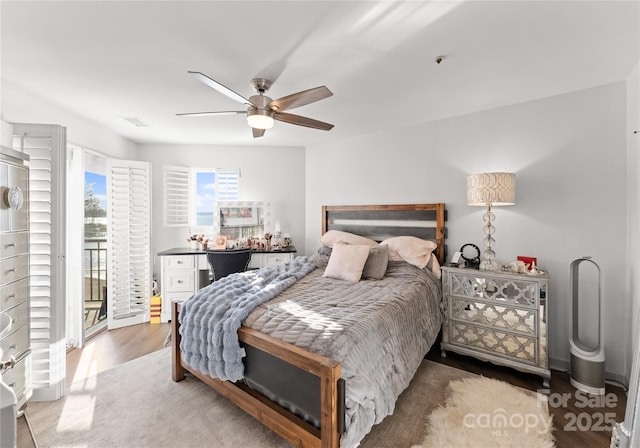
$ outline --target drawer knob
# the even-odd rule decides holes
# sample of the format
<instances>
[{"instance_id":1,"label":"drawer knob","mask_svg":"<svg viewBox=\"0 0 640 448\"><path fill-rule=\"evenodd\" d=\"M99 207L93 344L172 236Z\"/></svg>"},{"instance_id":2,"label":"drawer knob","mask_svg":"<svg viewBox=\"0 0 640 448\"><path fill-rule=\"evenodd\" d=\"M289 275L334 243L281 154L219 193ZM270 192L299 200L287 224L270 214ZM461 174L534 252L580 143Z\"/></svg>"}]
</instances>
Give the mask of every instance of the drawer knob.
<instances>
[{"instance_id":1,"label":"drawer knob","mask_svg":"<svg viewBox=\"0 0 640 448\"><path fill-rule=\"evenodd\" d=\"M14 367L15 363L16 365L15 359L12 355L8 360L4 361L0 361L0 372L3 372L10 369Z\"/></svg>"},{"instance_id":2,"label":"drawer knob","mask_svg":"<svg viewBox=\"0 0 640 448\"><path fill-rule=\"evenodd\" d=\"M16 294L14 293L11 294L6 297L6 300L12 299L16 297Z\"/></svg>"},{"instance_id":3,"label":"drawer knob","mask_svg":"<svg viewBox=\"0 0 640 448\"><path fill-rule=\"evenodd\" d=\"M14 273L18 270L15 268L11 268L6 271L9 273Z\"/></svg>"},{"instance_id":4,"label":"drawer knob","mask_svg":"<svg viewBox=\"0 0 640 448\"><path fill-rule=\"evenodd\" d=\"M9 387L14 388L15 388L17 383L15 382L8 384Z\"/></svg>"},{"instance_id":5,"label":"drawer knob","mask_svg":"<svg viewBox=\"0 0 640 448\"><path fill-rule=\"evenodd\" d=\"M183 263L180 259L179 261L178 259L177 264L182 264Z\"/></svg>"},{"instance_id":6,"label":"drawer knob","mask_svg":"<svg viewBox=\"0 0 640 448\"><path fill-rule=\"evenodd\" d=\"M16 243L10 243L6 245L7 248L12 247L16 247Z\"/></svg>"},{"instance_id":7,"label":"drawer knob","mask_svg":"<svg viewBox=\"0 0 640 448\"><path fill-rule=\"evenodd\" d=\"M178 285L179 284L182 284L184 282L181 280L177 280Z\"/></svg>"},{"instance_id":8,"label":"drawer knob","mask_svg":"<svg viewBox=\"0 0 640 448\"><path fill-rule=\"evenodd\" d=\"M17 348L17 344L14 344L10 346L9 347L10 350L15 349Z\"/></svg>"}]
</instances>

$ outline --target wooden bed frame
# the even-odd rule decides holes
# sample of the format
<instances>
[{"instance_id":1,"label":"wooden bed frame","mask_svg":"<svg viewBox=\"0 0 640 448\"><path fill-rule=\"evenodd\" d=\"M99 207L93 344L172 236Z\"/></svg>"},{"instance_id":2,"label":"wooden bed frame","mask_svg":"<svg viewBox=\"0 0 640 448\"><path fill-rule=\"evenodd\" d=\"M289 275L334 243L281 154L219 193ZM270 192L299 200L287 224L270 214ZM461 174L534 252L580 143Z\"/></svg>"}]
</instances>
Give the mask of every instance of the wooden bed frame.
<instances>
[{"instance_id":1,"label":"wooden bed frame","mask_svg":"<svg viewBox=\"0 0 640 448\"><path fill-rule=\"evenodd\" d=\"M172 302L172 379L177 382L185 378L186 370L224 396L296 447L339 448L340 442L338 402L341 367L339 362L310 352L247 327L241 327L238 331L239 340L246 345L252 346L320 378L321 429L316 428L284 408L240 382L234 383L213 378L183 363L180 350L179 315L181 302ZM331 229L348 231L380 241L392 236L411 235L435 241L438 246L436 254L441 265L445 259L445 208L443 203L429 204L375 205L353 206L322 206L322 234Z\"/></svg>"}]
</instances>

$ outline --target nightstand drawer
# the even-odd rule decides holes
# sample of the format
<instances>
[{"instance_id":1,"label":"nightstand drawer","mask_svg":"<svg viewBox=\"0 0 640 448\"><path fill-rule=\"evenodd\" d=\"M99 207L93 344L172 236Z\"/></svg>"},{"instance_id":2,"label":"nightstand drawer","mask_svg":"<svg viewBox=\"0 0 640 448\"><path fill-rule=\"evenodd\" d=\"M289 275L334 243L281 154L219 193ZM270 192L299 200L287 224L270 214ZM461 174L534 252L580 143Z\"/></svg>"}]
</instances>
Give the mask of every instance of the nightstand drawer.
<instances>
[{"instance_id":1,"label":"nightstand drawer","mask_svg":"<svg viewBox=\"0 0 640 448\"><path fill-rule=\"evenodd\" d=\"M451 273L450 278L448 294L459 297L498 303L503 305L533 308L538 308L538 298L540 294L538 281L519 278L508 276L500 277L487 275L477 270L478 274L472 273Z\"/></svg>"},{"instance_id":2,"label":"nightstand drawer","mask_svg":"<svg viewBox=\"0 0 640 448\"><path fill-rule=\"evenodd\" d=\"M462 347L467 347L484 352L490 355L497 356L534 366L537 365L538 355L536 352L537 338L501 331L496 329L478 326L461 322L451 322L450 344Z\"/></svg>"},{"instance_id":3,"label":"nightstand drawer","mask_svg":"<svg viewBox=\"0 0 640 448\"><path fill-rule=\"evenodd\" d=\"M193 269L195 265L194 256L192 255L174 255L170 256L167 256L164 261L166 269Z\"/></svg>"},{"instance_id":4,"label":"nightstand drawer","mask_svg":"<svg viewBox=\"0 0 640 448\"><path fill-rule=\"evenodd\" d=\"M451 298L450 318L453 320L489 327L499 330L514 332L535 337L537 334L537 309L508 307L502 306L495 303L487 303L454 297Z\"/></svg>"},{"instance_id":5,"label":"nightstand drawer","mask_svg":"<svg viewBox=\"0 0 640 448\"><path fill-rule=\"evenodd\" d=\"M167 292L191 291L192 292L194 291L195 285L194 271L190 270L191 271L166 271L166 277Z\"/></svg>"}]
</instances>

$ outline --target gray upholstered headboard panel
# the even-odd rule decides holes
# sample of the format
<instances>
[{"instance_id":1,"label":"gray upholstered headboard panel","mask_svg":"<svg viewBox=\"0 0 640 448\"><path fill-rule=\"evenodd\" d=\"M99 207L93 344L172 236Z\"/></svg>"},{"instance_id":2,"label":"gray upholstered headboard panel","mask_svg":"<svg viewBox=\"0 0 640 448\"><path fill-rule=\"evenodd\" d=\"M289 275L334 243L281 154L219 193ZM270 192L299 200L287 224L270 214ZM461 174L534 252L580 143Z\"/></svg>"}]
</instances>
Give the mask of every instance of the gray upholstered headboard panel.
<instances>
[{"instance_id":1,"label":"gray upholstered headboard panel","mask_svg":"<svg viewBox=\"0 0 640 448\"><path fill-rule=\"evenodd\" d=\"M435 203L433 204L400 204L392 205L322 206L322 233L331 230L340 230L368 237L377 241L381 241L389 237L409 235L433 241L439 246L435 252L440 263L444 264L446 256L446 247L444 243L446 236L446 212L444 203Z\"/></svg>"}]
</instances>

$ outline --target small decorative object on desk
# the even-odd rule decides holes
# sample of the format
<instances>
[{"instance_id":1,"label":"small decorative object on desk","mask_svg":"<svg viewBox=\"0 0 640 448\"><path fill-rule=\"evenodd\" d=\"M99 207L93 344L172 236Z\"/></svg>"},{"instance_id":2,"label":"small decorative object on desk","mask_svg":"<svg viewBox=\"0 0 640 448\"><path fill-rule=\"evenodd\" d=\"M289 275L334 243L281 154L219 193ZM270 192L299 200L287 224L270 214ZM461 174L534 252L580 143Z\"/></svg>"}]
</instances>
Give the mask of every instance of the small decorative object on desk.
<instances>
[{"instance_id":1,"label":"small decorative object on desk","mask_svg":"<svg viewBox=\"0 0 640 448\"><path fill-rule=\"evenodd\" d=\"M281 230L280 221L276 220L274 231L272 246L272 250L280 250L281 246L281 242L282 234Z\"/></svg>"},{"instance_id":2,"label":"small decorative object on desk","mask_svg":"<svg viewBox=\"0 0 640 448\"><path fill-rule=\"evenodd\" d=\"M289 248L289 246L291 246L292 241L291 236L287 233L285 233L283 237L283 248Z\"/></svg>"},{"instance_id":3,"label":"small decorative object on desk","mask_svg":"<svg viewBox=\"0 0 640 448\"><path fill-rule=\"evenodd\" d=\"M206 250L208 243L208 237L203 233L198 234L194 234L188 237L187 241L189 244L190 249L195 250Z\"/></svg>"},{"instance_id":4,"label":"small decorative object on desk","mask_svg":"<svg viewBox=\"0 0 640 448\"><path fill-rule=\"evenodd\" d=\"M271 244L272 234L268 233L265 233L264 237L266 241L266 250L269 251L271 250Z\"/></svg>"},{"instance_id":5,"label":"small decorative object on desk","mask_svg":"<svg viewBox=\"0 0 640 448\"><path fill-rule=\"evenodd\" d=\"M218 236L215 240L214 246L214 250L222 250L226 249L227 243L227 238L223 236Z\"/></svg>"}]
</instances>

